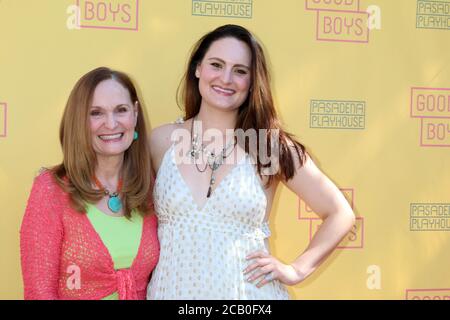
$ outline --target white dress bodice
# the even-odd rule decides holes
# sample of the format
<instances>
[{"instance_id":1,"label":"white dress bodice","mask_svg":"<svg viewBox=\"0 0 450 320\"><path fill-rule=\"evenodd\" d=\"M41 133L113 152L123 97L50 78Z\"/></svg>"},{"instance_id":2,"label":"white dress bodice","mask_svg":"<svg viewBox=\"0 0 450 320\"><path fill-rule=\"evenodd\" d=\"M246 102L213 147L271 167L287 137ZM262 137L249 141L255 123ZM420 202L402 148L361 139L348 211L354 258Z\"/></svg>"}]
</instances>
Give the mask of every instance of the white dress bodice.
<instances>
[{"instance_id":1,"label":"white dress bodice","mask_svg":"<svg viewBox=\"0 0 450 320\"><path fill-rule=\"evenodd\" d=\"M247 154L233 167L217 186L202 208L197 205L189 188L179 170L175 160L175 147L173 144L165 153L159 169L154 188L154 201L156 213L158 217L158 233L160 244L160 256L158 264L153 272L147 291L147 299L184 299L188 300L201 299L289 299L286 288L278 281L273 281L258 289L255 284L246 281L249 275L244 275L243 270L251 263L244 257L253 252L259 250L269 251L265 239L270 236L268 225L264 220L267 206L267 199L255 168Z\"/></svg>"}]
</instances>

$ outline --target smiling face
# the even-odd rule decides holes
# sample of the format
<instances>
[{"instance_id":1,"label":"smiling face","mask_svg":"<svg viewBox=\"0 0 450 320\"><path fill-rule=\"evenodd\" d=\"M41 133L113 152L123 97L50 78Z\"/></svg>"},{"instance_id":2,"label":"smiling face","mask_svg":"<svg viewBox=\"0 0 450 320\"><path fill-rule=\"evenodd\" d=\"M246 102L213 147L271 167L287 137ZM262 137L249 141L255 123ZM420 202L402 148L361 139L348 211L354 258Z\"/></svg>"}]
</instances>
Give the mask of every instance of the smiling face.
<instances>
[{"instance_id":1,"label":"smiling face","mask_svg":"<svg viewBox=\"0 0 450 320\"><path fill-rule=\"evenodd\" d=\"M224 110L236 110L244 103L248 95L251 82L251 52L246 43L231 37L227 37L218 40L212 43L201 62L197 67L195 75L199 80L199 89L202 99L202 106L217 108Z\"/></svg>"},{"instance_id":2,"label":"smiling face","mask_svg":"<svg viewBox=\"0 0 450 320\"><path fill-rule=\"evenodd\" d=\"M131 100L129 91L115 80L110 79L100 82L95 89L89 113L90 125L93 149L97 155L103 157L123 155L130 146L133 141L134 132L137 121L137 107Z\"/></svg>"}]
</instances>

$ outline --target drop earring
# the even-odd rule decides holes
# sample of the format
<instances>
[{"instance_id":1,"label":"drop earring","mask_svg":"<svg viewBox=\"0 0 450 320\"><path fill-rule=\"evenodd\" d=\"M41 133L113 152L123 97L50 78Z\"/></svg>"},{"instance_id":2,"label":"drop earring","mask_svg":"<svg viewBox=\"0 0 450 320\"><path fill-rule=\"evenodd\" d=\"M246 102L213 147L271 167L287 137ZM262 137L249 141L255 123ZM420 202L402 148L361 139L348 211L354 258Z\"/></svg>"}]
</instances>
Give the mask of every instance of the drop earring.
<instances>
[{"instance_id":1,"label":"drop earring","mask_svg":"<svg viewBox=\"0 0 450 320\"><path fill-rule=\"evenodd\" d=\"M134 139L134 141L138 139L139 135L137 131L134 131L133 141Z\"/></svg>"}]
</instances>

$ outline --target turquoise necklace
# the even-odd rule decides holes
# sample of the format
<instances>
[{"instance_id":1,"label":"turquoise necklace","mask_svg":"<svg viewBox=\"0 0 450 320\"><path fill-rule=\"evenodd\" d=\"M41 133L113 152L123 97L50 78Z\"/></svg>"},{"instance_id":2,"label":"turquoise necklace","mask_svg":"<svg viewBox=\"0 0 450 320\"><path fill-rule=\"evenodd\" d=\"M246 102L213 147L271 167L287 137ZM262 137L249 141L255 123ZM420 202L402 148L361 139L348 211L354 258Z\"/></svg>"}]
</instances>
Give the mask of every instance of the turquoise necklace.
<instances>
[{"instance_id":1,"label":"turquoise necklace","mask_svg":"<svg viewBox=\"0 0 450 320\"><path fill-rule=\"evenodd\" d=\"M112 212L117 213L121 210L122 206L122 203L119 197L119 194L122 188L122 179L120 178L118 182L117 191L113 193L112 193L102 185L100 181L94 175L94 179L95 183L99 189L103 189L105 194L109 197L108 201L107 202L108 207Z\"/></svg>"}]
</instances>

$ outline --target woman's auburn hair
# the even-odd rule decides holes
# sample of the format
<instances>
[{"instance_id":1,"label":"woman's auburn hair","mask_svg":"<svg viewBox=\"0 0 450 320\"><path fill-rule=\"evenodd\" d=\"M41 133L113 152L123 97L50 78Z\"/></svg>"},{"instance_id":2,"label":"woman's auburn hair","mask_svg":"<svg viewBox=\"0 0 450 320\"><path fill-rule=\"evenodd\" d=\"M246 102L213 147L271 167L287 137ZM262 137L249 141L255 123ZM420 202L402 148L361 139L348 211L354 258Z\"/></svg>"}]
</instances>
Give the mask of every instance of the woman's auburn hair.
<instances>
[{"instance_id":1,"label":"woman's auburn hair","mask_svg":"<svg viewBox=\"0 0 450 320\"><path fill-rule=\"evenodd\" d=\"M239 108L235 130L242 129L244 132L249 129L266 129L268 133L265 138L266 150L272 150L273 143L278 143L279 149L279 169L275 175L269 175L266 186L270 184L274 177L285 180L291 179L296 172L295 163L292 152L296 153L301 167L305 162L307 153L305 148L294 136L283 129L274 105L270 84L270 76L263 48L258 41L245 27L229 24L217 28L203 36L193 47L188 63L186 71L177 90L177 103L184 111L184 121L196 116L199 112L202 99L199 89L199 80L195 75L196 70L213 42L225 38L234 38L247 44L251 52L251 84L249 94L246 100ZM256 133L257 147L256 153L251 151L247 141L243 146L245 151L256 158L257 171L262 177L262 169L271 165L264 164L259 154L260 136ZM278 130L279 141L271 141L271 132Z\"/></svg>"},{"instance_id":2,"label":"woman's auburn hair","mask_svg":"<svg viewBox=\"0 0 450 320\"><path fill-rule=\"evenodd\" d=\"M89 120L90 110L94 92L100 82L111 79L119 83L129 92L131 101L137 105L138 111L137 123L135 129L140 137L133 141L130 147L125 151L121 175L123 183L121 194L124 214L127 218L131 218L131 210L136 209L143 215L150 213L151 199L152 175L146 116L132 80L124 73L104 67L100 67L91 71L78 80L71 92L64 111L60 126L59 136L63 154L63 162L50 169L57 182L69 195L72 207L80 213L86 213L86 202L97 203L104 195L104 191L95 189L93 180L97 159L93 148Z\"/></svg>"}]
</instances>

